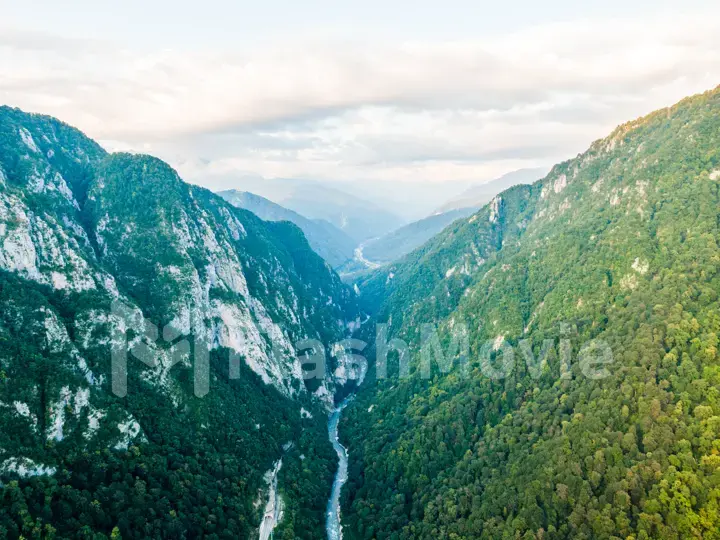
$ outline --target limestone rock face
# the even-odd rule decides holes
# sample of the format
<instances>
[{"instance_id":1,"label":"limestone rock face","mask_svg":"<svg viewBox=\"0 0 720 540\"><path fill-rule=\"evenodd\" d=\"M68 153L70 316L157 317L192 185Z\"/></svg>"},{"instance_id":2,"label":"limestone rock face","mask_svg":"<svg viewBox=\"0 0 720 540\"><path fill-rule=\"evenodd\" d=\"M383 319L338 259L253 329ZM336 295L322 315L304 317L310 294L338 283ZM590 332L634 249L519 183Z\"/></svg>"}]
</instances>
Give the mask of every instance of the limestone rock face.
<instances>
[{"instance_id":1,"label":"limestone rock face","mask_svg":"<svg viewBox=\"0 0 720 540\"><path fill-rule=\"evenodd\" d=\"M21 478L56 474L74 452L107 449L121 453L182 431L182 422L217 430L228 425L227 412L243 409L230 424L232 430L247 424L251 433L243 435L250 448L259 444L273 461L278 460L273 444L263 443L269 430L284 442L312 419L299 411L329 409L337 387L348 382L347 372L329 361L320 378L306 382L296 346L299 341L314 340L327 346L328 359L332 344L350 336L362 317L354 293L310 247L300 229L290 223L268 223L206 190L183 182L168 164L146 155L109 154L79 131L53 119L0 106L0 343L0 473ZM153 410L166 409L158 427ZM179 418L179 426L165 425L173 414ZM322 414L316 414L318 430L324 434ZM267 470L265 461L252 470ZM314 444L327 444L320 435ZM250 481L261 484L261 476Z\"/></svg>"}]
</instances>

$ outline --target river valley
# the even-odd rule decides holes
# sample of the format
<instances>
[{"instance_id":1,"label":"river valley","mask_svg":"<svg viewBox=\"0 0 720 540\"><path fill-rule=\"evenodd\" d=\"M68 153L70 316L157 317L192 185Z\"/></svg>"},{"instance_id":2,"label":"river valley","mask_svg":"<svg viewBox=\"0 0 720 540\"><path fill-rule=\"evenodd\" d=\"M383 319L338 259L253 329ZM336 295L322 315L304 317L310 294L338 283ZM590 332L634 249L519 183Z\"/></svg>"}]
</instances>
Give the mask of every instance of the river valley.
<instances>
[{"instance_id":1,"label":"river valley","mask_svg":"<svg viewBox=\"0 0 720 540\"><path fill-rule=\"evenodd\" d=\"M331 413L328 424L328 436L338 456L339 462L338 469L333 484L330 498L328 502L326 520L327 540L340 540L342 537L342 531L340 511L340 496L342 488L347 480L348 474L348 454L346 449L339 441L338 426L341 415L351 398L347 398Z\"/></svg>"}]
</instances>

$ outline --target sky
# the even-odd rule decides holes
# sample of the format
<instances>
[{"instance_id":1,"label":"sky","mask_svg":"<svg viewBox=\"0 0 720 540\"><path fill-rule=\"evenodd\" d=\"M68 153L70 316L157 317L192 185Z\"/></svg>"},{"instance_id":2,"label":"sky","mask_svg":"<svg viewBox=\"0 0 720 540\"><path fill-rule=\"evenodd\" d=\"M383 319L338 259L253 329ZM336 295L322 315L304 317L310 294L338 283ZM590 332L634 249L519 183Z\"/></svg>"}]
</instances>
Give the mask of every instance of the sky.
<instances>
[{"instance_id":1,"label":"sky","mask_svg":"<svg viewBox=\"0 0 720 540\"><path fill-rule=\"evenodd\" d=\"M108 149L150 153L169 161L185 179L214 189L232 189L234 179L250 176L314 179L408 192L434 199L451 196L471 183L480 183L520 168L545 167L572 157L619 124L720 84L720 5L715 1L569 1L565 0L488 2L467 0L422 1L257 1L205 0L201 2L72 0L48 2L0 0L0 103L53 115L85 131Z\"/></svg>"}]
</instances>

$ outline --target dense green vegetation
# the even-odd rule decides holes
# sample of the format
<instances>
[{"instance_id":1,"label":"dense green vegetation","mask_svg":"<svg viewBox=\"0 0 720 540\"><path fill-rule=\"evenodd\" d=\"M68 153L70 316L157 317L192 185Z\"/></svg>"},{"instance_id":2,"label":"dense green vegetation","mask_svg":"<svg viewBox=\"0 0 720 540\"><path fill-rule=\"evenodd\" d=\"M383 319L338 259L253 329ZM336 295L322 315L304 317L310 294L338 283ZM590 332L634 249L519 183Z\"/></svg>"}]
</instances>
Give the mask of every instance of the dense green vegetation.
<instances>
[{"instance_id":1,"label":"dense green vegetation","mask_svg":"<svg viewBox=\"0 0 720 540\"><path fill-rule=\"evenodd\" d=\"M466 221L455 225L400 262L375 273L360 284L366 304L391 323L391 337L405 338L415 347L409 379L369 382L342 419L340 431L351 450L350 479L345 490L343 519L347 538L629 538L720 538L720 359L717 354L720 331L720 88L623 126L575 159L556 166L547 177L531 187L516 187ZM442 344L447 345L455 325L464 321L471 330L469 376L459 369L424 380L418 376L419 324L438 322ZM497 381L485 376L479 360L485 344L502 337L517 350L513 373ZM594 380L585 376L577 356L582 344L602 338L614 355L608 377ZM546 365L536 380L526 367L517 345L521 339L529 339L537 356L547 338L553 340ZM571 343L573 362L568 373L561 372L562 339Z\"/></svg>"},{"instance_id":2,"label":"dense green vegetation","mask_svg":"<svg viewBox=\"0 0 720 540\"><path fill-rule=\"evenodd\" d=\"M113 437L108 423L91 444L82 437L88 420L66 421L63 441L47 441L44 435L47 421L45 397L74 379L67 352L40 351L41 340L23 339L38 334L42 321L27 320L27 314L42 308L61 311L63 299L10 275L0 275L0 300L3 306L15 305L17 310L2 309L3 358L10 358L0 375L0 402L24 401L39 413L37 430L28 429L26 419L0 414L0 446L5 456L25 456L56 467L56 475L22 479L8 479L0 491L0 537L51 538L55 537L100 538L118 535L123 538L184 537L247 538L257 530L258 510L254 505L263 474L280 455L285 460L280 483L286 504L286 516L278 530L279 537L322 538L325 504L337 458L325 443L325 424L308 420L299 422L297 406L266 385L242 363L240 379L229 380L227 349L212 354L213 389L203 400L193 396L192 375L187 369L177 372L185 404L180 411L170 399L134 372L130 371L132 391L121 401L107 392L98 394L92 404L108 411L108 420L131 411L148 439L121 451L107 444ZM282 448L289 440L295 443L286 453ZM306 403L320 418L323 412ZM108 356L97 360L107 363Z\"/></svg>"},{"instance_id":3,"label":"dense green vegetation","mask_svg":"<svg viewBox=\"0 0 720 540\"><path fill-rule=\"evenodd\" d=\"M310 336L330 343L345 336L345 320L359 316L354 295L310 248L300 229L289 223L268 223L203 189L184 184L167 164L149 156L109 155L80 132L53 119L4 107L0 109L0 482L0 538L196 538L247 538L256 535L265 503L265 474L279 458L284 459L278 483L285 510L275 538L323 538L324 511L337 459L327 438L324 408L293 374L294 355L240 359L275 363L278 371L266 382L242 360L232 374L228 343L250 343L255 327L267 332L252 345L260 349L277 327L291 340ZM126 397L118 397L111 392L111 329L119 323L108 316L117 297L161 330L155 337L143 321L128 326L127 340L141 339L160 360L153 369L130 357ZM208 395L196 398L192 351L175 367L166 366L177 333L164 334L171 327L191 342L201 334L211 347Z\"/></svg>"},{"instance_id":4,"label":"dense green vegetation","mask_svg":"<svg viewBox=\"0 0 720 540\"><path fill-rule=\"evenodd\" d=\"M720 538L720 88L622 126L575 159L559 164L541 181L504 192L471 217L456 222L404 258L357 281L366 309L388 324L389 336L411 344L409 377L398 379L398 365L391 366L389 380L376 378L374 368L341 419L340 434L350 451L349 479L342 494L344 534L349 539L472 538L575 539ZM349 322L363 318L354 295L311 249L301 230L289 222L268 223L203 189L184 184L167 164L148 156L108 154L79 132L55 120L2 107L0 115L0 538L136 538L253 537L264 507L264 474L282 457L279 486L286 513L274 532L276 538L321 538L336 456L326 437L325 410L313 393L322 383L302 384L290 355L264 354L273 331L292 339L312 337L329 343L346 335ZM176 334L153 336L153 326L127 321L127 338L147 344L160 361L150 368L133 359L126 397L111 393L112 301L119 297L160 329L184 330L190 342L199 336L211 345L208 396L196 397L192 350L174 367L168 365ZM437 364L422 378L421 327L436 323L441 346L447 348L462 325L470 329L468 358L457 352L454 371ZM591 378L582 359L583 346L601 340L613 353L605 377ZM513 369L500 378L486 376L501 360L503 340L515 350ZM229 346L244 347L237 373L232 373ZM548 361L533 370L523 356L529 352ZM341 399L352 389L323 387Z\"/></svg>"}]
</instances>

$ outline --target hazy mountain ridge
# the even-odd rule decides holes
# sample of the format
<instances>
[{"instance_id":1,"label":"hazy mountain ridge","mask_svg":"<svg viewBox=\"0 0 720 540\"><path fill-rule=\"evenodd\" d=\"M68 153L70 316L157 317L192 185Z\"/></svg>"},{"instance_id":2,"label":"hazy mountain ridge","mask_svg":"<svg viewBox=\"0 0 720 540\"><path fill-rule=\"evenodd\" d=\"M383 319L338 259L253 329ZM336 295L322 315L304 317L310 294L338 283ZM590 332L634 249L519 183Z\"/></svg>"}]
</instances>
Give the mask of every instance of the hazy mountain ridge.
<instances>
[{"instance_id":1,"label":"hazy mountain ridge","mask_svg":"<svg viewBox=\"0 0 720 540\"><path fill-rule=\"evenodd\" d=\"M421 246L456 220L469 216L479 210L500 193L516 185L526 185L542 176L546 169L523 169L506 174L495 180L469 188L465 191L442 206L432 215L405 225L379 238L368 241L364 246L364 254L368 260L383 264L395 261Z\"/></svg>"},{"instance_id":2,"label":"hazy mountain ridge","mask_svg":"<svg viewBox=\"0 0 720 540\"><path fill-rule=\"evenodd\" d=\"M440 207L436 212L447 212L453 210L465 208L475 208L479 209L489 203L491 199L500 193L516 185L523 184L530 184L542 178L547 172L547 168L537 168L533 169L522 169L508 173L494 180L478 185L472 186Z\"/></svg>"},{"instance_id":3,"label":"hazy mountain ridge","mask_svg":"<svg viewBox=\"0 0 720 540\"><path fill-rule=\"evenodd\" d=\"M322 219L329 222L359 243L365 240L382 235L403 224L401 218L386 210L382 209L370 202L323 183L297 179L269 179L245 177L232 181L233 189L254 193L312 220Z\"/></svg>"},{"instance_id":4,"label":"hazy mountain ridge","mask_svg":"<svg viewBox=\"0 0 720 540\"><path fill-rule=\"evenodd\" d=\"M460 208L436 214L406 225L379 238L368 242L364 247L364 255L371 261L383 264L396 260L400 258L426 242L456 220L466 217L476 212L476 208Z\"/></svg>"},{"instance_id":5,"label":"hazy mountain ridge","mask_svg":"<svg viewBox=\"0 0 720 540\"><path fill-rule=\"evenodd\" d=\"M270 221L290 221L301 229L313 249L335 269L339 268L353 259L353 253L356 243L352 238L326 220L319 219L311 220L295 212L253 193L230 190L217 193L233 205L251 211L263 220Z\"/></svg>"}]
</instances>

